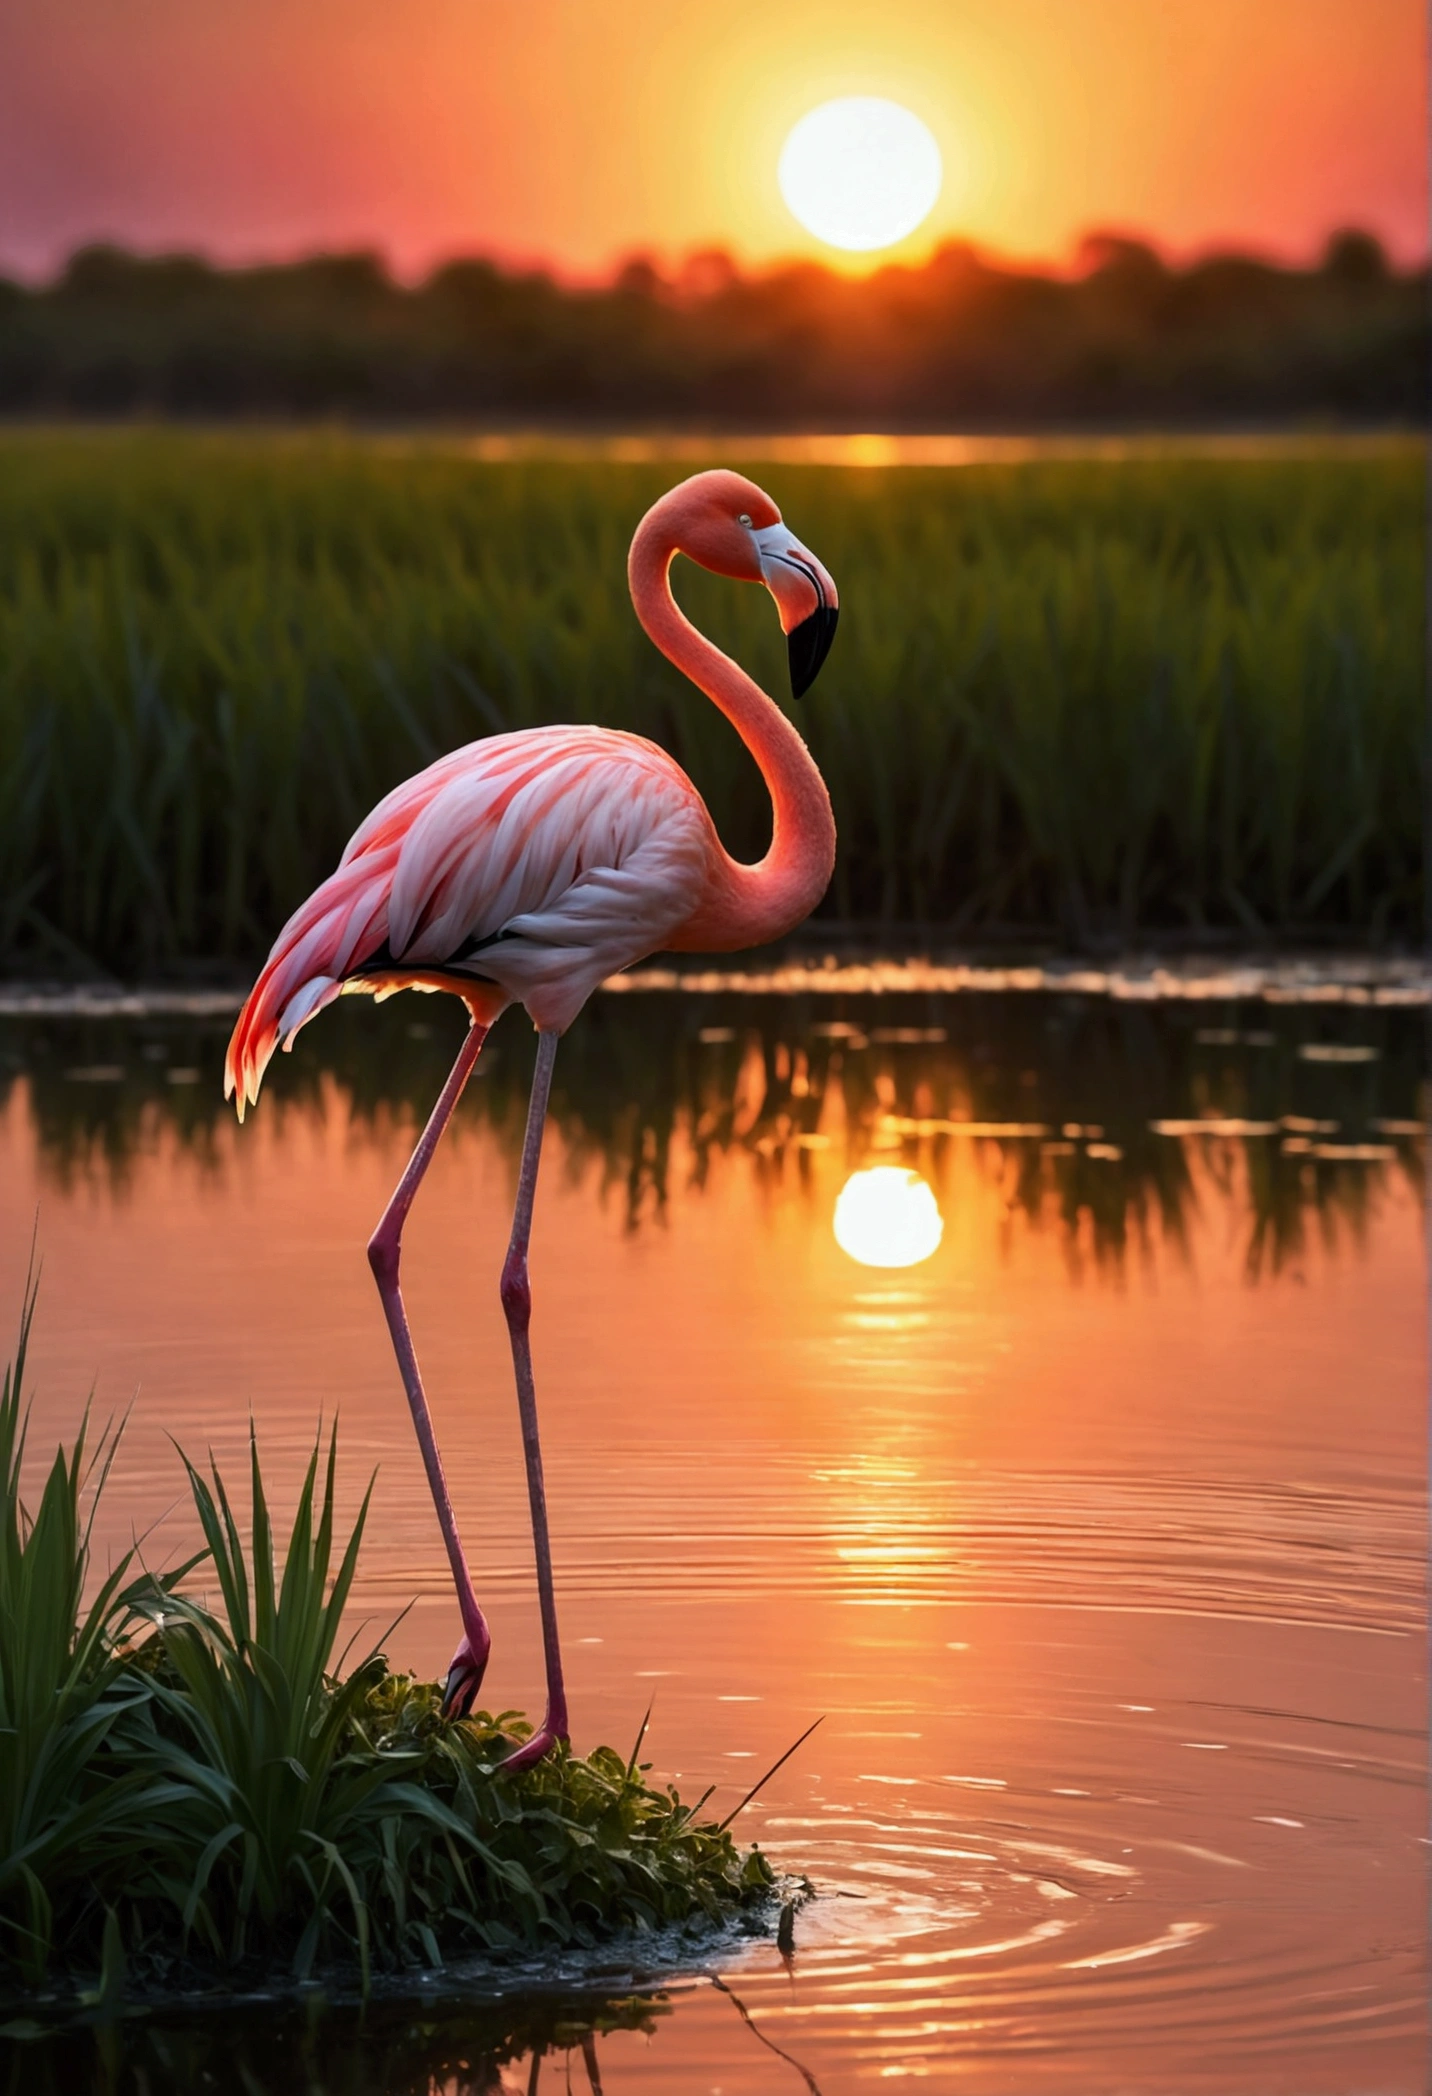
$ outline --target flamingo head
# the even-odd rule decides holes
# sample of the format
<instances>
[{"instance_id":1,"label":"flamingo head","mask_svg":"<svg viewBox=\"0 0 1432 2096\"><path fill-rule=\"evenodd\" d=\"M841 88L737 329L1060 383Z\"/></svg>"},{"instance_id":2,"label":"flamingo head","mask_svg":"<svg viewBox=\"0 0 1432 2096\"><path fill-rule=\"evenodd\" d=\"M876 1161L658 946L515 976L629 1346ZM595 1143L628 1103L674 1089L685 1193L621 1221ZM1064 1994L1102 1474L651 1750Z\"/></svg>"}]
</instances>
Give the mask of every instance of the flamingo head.
<instances>
[{"instance_id":1,"label":"flamingo head","mask_svg":"<svg viewBox=\"0 0 1432 2096\"><path fill-rule=\"evenodd\" d=\"M454 1656L447 1675L441 1706L442 1716L447 1719L462 1719L470 1714L484 1675L488 1654L486 1643L479 1649L465 1634Z\"/></svg>"},{"instance_id":2,"label":"flamingo head","mask_svg":"<svg viewBox=\"0 0 1432 2096\"><path fill-rule=\"evenodd\" d=\"M828 655L838 620L838 593L829 572L786 526L774 501L752 481L729 470L713 470L693 476L663 500L676 510L677 547L708 570L736 579L763 582L775 599L788 645L793 696L801 697L811 685Z\"/></svg>"}]
</instances>

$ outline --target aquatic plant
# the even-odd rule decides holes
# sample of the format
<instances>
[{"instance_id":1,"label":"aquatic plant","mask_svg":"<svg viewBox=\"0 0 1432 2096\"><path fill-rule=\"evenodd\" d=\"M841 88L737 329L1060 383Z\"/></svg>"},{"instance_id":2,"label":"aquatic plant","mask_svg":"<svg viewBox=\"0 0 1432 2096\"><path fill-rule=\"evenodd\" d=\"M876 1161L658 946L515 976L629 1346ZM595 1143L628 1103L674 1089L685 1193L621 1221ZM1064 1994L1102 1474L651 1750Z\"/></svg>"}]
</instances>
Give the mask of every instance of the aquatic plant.
<instances>
[{"instance_id":1,"label":"aquatic plant","mask_svg":"<svg viewBox=\"0 0 1432 2096\"><path fill-rule=\"evenodd\" d=\"M32 1515L20 1491L28 1415L23 1382L38 1285L32 1270L24 1293L17 1350L0 1386L0 1811L0 1967L34 1984L44 1974L62 1930L104 1920L94 1892L98 1865L107 1873L132 1861L147 1845L151 1816L167 1802L167 1786L151 1761L141 1758L114 1766L113 1735L145 1695L126 1664L120 1634L137 1619L141 1589L159 1601L189 1566L163 1580L126 1582L134 1553L124 1554L86 1602L94 1510L117 1445L117 1432L104 1431L91 1452L87 1416L70 1450L58 1449Z\"/></svg>"},{"instance_id":2,"label":"aquatic plant","mask_svg":"<svg viewBox=\"0 0 1432 2096\"><path fill-rule=\"evenodd\" d=\"M1412 448L1363 457L1071 460L949 470L764 468L776 497L818 542L842 588L841 638L800 717L833 795L842 843L826 914L990 936L1037 927L1079 944L1161 928L1248 935L1320 928L1412 936L1421 908L1421 470ZM695 778L733 852L763 850L764 796L738 742L644 641L625 597L624 559L631 526L670 475L663 465L473 462L455 449L329 438L35 432L0 439L0 951L9 965L88 964L130 973L194 960L251 962L297 900L331 868L357 819L391 785L443 750L491 731L573 718L631 729L664 742ZM748 593L682 573L677 583L702 625L777 689L781 641Z\"/></svg>"},{"instance_id":3,"label":"aquatic plant","mask_svg":"<svg viewBox=\"0 0 1432 2096\"><path fill-rule=\"evenodd\" d=\"M335 1572L333 1565L336 1435L330 1437L321 1506L315 1509L318 1451L314 1451L301 1489L280 1583L256 1442L251 1435L251 1569L224 1482L214 1468L209 1481L186 1461L191 1491L222 1598L221 1616L186 1596L171 1596L152 1612L156 1631L151 1663L153 1737L138 1748L173 1782L165 1839L144 1860L153 1890L176 1907L182 1931L222 1961L240 1962L299 1910L308 1916L294 1959L300 1973L310 1969L332 1899L347 1899L353 1939L366 1966L368 1949L367 1908L344 1855L364 1801L387 1775L381 1761L345 1759L343 1751L357 1709L384 1668L373 1655L340 1682L333 1671L341 1614L351 1589L368 1503L366 1495Z\"/></svg>"},{"instance_id":4,"label":"aquatic plant","mask_svg":"<svg viewBox=\"0 0 1432 2096\"><path fill-rule=\"evenodd\" d=\"M131 1578L127 1554L84 1605L89 1533L116 1437L106 1438L98 1468L85 1462L84 1435L57 1456L33 1520L18 1495L25 1412L20 1388L35 1298L27 1292L19 1348L0 1401L0 1456L7 1499L0 1531L0 1988L67 1988L96 1976L105 1995L134 1983L199 1984L221 1975L305 1977L322 1963L359 1970L439 1964L457 1955L588 1946L621 1934L725 1920L769 1901L774 1878L759 1851L747 1851L609 1747L582 1757L563 1751L522 1775L497 1765L530 1728L514 1713L443 1722L437 1687L392 1674L376 1649L343 1677L334 1651L361 1544L367 1500L345 1538L335 1532L336 1434L311 1458L280 1564L256 1445L251 1446L252 1527L246 1544L222 1477L185 1466L207 1549L164 1578ZM218 1580L213 1609L181 1584L201 1564Z\"/></svg>"}]
</instances>

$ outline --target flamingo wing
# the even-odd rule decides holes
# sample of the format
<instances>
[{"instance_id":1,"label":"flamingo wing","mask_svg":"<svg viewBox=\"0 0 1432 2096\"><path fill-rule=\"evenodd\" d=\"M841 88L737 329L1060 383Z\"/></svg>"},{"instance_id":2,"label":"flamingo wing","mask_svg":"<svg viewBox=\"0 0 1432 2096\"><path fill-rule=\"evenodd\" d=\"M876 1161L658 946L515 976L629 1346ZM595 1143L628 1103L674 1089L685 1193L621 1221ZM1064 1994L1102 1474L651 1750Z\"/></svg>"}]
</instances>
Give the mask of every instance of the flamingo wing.
<instances>
[{"instance_id":1,"label":"flamingo wing","mask_svg":"<svg viewBox=\"0 0 1432 2096\"><path fill-rule=\"evenodd\" d=\"M485 739L446 756L390 793L354 832L337 869L296 911L280 934L236 1024L226 1063L225 1095L236 1093L240 1113L257 1092L272 1052L347 986L387 991L413 982L467 989L495 1014L511 1001L523 1002L540 1028L562 1031L603 977L659 948L696 907L717 844L709 816L690 781L665 751L641 738L598 729L554 727Z\"/></svg>"}]
</instances>

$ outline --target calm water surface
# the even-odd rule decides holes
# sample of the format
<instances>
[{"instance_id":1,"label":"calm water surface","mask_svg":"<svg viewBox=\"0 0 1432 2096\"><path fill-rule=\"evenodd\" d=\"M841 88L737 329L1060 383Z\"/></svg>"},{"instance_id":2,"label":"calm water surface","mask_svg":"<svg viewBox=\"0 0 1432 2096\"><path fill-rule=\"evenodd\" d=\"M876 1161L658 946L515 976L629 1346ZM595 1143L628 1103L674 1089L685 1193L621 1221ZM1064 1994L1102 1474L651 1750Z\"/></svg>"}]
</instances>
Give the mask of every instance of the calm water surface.
<instances>
[{"instance_id":1,"label":"calm water surface","mask_svg":"<svg viewBox=\"0 0 1432 2096\"><path fill-rule=\"evenodd\" d=\"M432 2004L199 2025L162 2017L116 2041L116 2087L374 2091L583 2089L733 2096L916 2080L935 2090L1418 2091L1426 2076L1425 1401L1419 1013L1239 1004L1137 1005L1059 996L836 998L599 997L562 1047L534 1241L535 1341L576 1743L629 1745L651 1700L654 1769L726 1808L815 1716L825 1722L739 1824L818 1888L787 1960L765 1941L652 1990L619 1984L493 2003L444 1985ZM350 1503L379 1466L358 1610L378 1627L413 1601L388 1645L395 1664L440 1672L457 1636L443 1558L362 1248L457 1042L459 1021L440 999L342 1007L305 1035L243 1131L215 1103L222 1021L0 1021L0 1297L16 1303L36 1207L46 1264L35 1363L41 1443L72 1429L92 1384L104 1409L134 1403L106 1514L106 1544L172 1508L145 1548L154 1560L188 1540L172 1434L237 1470L251 1413L270 1467L292 1489L321 1413L339 1412ZM539 1649L515 1407L496 1293L531 1051L524 1020L504 1019L410 1222L404 1280L472 1559L495 1629L491 1706L539 1703ZM923 1175L944 1218L938 1250L904 1270L859 1264L833 1238L835 1200L853 1171L893 1163ZM89 2086L88 2042L4 2063L15 2088Z\"/></svg>"}]
</instances>

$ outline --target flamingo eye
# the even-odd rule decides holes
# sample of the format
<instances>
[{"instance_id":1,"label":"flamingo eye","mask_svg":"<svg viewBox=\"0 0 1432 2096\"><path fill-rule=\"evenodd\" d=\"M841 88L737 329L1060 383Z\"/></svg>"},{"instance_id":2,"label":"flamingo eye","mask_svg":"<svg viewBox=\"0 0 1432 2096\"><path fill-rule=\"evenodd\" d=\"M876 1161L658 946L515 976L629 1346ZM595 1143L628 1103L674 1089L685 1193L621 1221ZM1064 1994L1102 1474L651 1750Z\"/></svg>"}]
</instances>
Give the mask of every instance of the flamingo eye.
<instances>
[{"instance_id":1,"label":"flamingo eye","mask_svg":"<svg viewBox=\"0 0 1432 2096\"><path fill-rule=\"evenodd\" d=\"M743 526L749 528L752 526L752 518L747 514L743 513L738 516L738 523Z\"/></svg>"}]
</instances>

